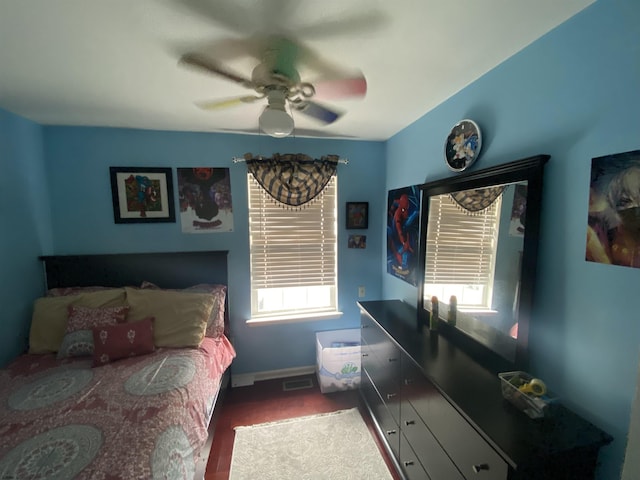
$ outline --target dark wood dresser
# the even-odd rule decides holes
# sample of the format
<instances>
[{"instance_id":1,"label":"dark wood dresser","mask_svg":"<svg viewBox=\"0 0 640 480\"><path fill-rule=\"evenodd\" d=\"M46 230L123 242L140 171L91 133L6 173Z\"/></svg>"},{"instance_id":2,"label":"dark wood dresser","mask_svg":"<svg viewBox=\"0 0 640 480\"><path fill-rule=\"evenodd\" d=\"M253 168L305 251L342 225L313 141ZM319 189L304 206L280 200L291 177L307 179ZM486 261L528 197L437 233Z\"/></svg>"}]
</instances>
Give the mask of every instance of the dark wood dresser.
<instances>
[{"instance_id":1,"label":"dark wood dresser","mask_svg":"<svg viewBox=\"0 0 640 480\"><path fill-rule=\"evenodd\" d=\"M360 302L362 338L362 376L361 395L387 448L392 456L400 473L407 479L452 480L591 479L594 475L599 449L610 442L612 437L561 405L554 405L543 419L532 419L503 399L497 372L488 369L443 335L416 328L417 313L415 308L398 300Z\"/></svg>"}]
</instances>

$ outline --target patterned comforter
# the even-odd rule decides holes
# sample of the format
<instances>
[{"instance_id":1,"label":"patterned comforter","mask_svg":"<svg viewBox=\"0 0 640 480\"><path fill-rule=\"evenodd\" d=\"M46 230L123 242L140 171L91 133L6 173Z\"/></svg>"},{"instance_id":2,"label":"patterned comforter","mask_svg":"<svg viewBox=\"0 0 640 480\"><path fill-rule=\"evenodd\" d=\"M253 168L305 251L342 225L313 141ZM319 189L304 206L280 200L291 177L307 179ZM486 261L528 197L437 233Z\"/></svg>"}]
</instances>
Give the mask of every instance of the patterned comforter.
<instances>
[{"instance_id":1,"label":"patterned comforter","mask_svg":"<svg viewBox=\"0 0 640 480\"><path fill-rule=\"evenodd\" d=\"M206 442L210 417L222 376L236 354L226 337L222 336L216 339L206 337L198 349L159 349L151 354L122 360L92 369L90 356L57 361L54 355L23 355L0 374L0 480L70 479L74 478L99 480L163 478L172 479L193 479L201 446Z\"/></svg>"}]
</instances>

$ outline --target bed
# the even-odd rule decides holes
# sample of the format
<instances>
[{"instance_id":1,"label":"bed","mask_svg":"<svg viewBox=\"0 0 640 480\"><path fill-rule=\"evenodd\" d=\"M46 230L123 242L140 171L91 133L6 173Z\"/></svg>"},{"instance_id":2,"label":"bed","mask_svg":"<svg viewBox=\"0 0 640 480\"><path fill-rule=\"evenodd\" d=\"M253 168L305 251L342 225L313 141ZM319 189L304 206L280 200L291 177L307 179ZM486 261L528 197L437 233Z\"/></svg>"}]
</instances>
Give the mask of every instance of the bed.
<instances>
[{"instance_id":1,"label":"bed","mask_svg":"<svg viewBox=\"0 0 640 480\"><path fill-rule=\"evenodd\" d=\"M202 478L217 414L228 383L230 365L235 355L229 336L226 289L227 279L226 252L192 252L42 257L46 279L46 295L34 302L29 351L0 372L0 478L4 480L69 479L141 479L152 478L185 479Z\"/></svg>"}]
</instances>

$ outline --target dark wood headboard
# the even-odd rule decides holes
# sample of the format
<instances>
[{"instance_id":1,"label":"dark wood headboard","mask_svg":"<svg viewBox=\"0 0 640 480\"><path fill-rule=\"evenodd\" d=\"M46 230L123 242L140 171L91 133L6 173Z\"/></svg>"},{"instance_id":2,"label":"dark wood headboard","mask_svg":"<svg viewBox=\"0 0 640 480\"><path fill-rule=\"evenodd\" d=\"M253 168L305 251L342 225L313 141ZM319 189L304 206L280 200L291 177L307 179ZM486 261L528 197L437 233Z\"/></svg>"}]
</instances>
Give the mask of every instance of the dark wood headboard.
<instances>
[{"instance_id":1,"label":"dark wood headboard","mask_svg":"<svg viewBox=\"0 0 640 480\"><path fill-rule=\"evenodd\" d=\"M200 283L228 285L227 266L227 251L201 251L195 252L146 253L46 256L39 257L45 264L46 288L82 286L106 286L110 287L131 286L140 286L143 281L149 281L163 288L185 288Z\"/></svg>"},{"instance_id":2,"label":"dark wood headboard","mask_svg":"<svg viewBox=\"0 0 640 480\"><path fill-rule=\"evenodd\" d=\"M105 286L109 287L140 286L143 281L151 282L162 288L179 289L202 283L228 285L227 255L229 251L201 251L193 252L142 253L45 256L38 257L44 262L46 284L46 289L53 288L83 286ZM225 334L230 335L228 294L225 301Z\"/></svg>"}]
</instances>

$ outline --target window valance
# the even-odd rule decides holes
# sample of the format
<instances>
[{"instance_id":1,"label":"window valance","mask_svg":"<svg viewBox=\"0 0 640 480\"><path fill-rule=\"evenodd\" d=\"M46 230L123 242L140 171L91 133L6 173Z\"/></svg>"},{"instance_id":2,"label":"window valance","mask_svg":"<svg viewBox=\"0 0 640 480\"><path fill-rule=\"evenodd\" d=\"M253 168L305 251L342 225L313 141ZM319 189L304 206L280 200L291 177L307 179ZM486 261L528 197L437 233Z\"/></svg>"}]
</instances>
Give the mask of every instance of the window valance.
<instances>
[{"instance_id":1,"label":"window valance","mask_svg":"<svg viewBox=\"0 0 640 480\"><path fill-rule=\"evenodd\" d=\"M455 203L464 210L473 214L474 213L482 211L492 205L495 201L503 192L506 187L504 186L498 186L494 187L489 187L478 189L472 189L451 193L450 196Z\"/></svg>"},{"instance_id":2,"label":"window valance","mask_svg":"<svg viewBox=\"0 0 640 480\"><path fill-rule=\"evenodd\" d=\"M317 197L336 173L339 157L335 155L324 156L319 159L314 159L304 154L276 154L269 158L259 157L255 158L250 154L245 154L245 160L249 172L265 191L275 200L285 205L293 207L300 207Z\"/></svg>"}]
</instances>

